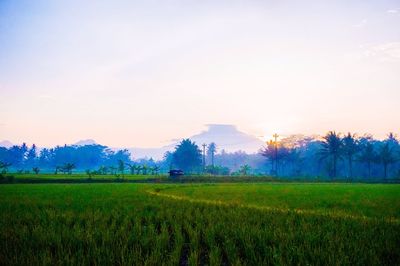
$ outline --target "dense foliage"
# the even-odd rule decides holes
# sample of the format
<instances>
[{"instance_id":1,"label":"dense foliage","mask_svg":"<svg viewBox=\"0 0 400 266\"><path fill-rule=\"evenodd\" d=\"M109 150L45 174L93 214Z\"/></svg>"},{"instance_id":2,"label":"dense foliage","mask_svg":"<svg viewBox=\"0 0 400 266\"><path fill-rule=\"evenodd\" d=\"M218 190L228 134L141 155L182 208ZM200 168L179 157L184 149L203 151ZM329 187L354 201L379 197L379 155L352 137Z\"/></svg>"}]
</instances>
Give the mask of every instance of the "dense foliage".
<instances>
[{"instance_id":1,"label":"dense foliage","mask_svg":"<svg viewBox=\"0 0 400 266\"><path fill-rule=\"evenodd\" d=\"M272 141L260 151L261 155L267 158L267 162L270 166L271 173L274 168L273 166L277 164L277 170L275 174L281 176L328 176L332 178L340 177L344 177L351 180L355 177L372 178L400 178L400 147L399 142L393 134L389 134L387 138L381 141L374 139L369 135L359 136L349 133L344 136L335 132L330 132L320 139L295 136L283 139L276 143Z\"/></svg>"},{"instance_id":2,"label":"dense foliage","mask_svg":"<svg viewBox=\"0 0 400 266\"><path fill-rule=\"evenodd\" d=\"M119 160L126 161L130 161L130 153L126 150L113 151L105 146L100 145L70 146L66 145L48 149L47 148L41 149L39 153L35 145L29 148L24 142L21 146L16 145L8 149L0 146L0 161L6 163L16 171L23 170L30 170L36 167L44 170L55 171L68 172L75 168L83 169L98 168L102 166L112 166L117 165Z\"/></svg>"},{"instance_id":3,"label":"dense foliage","mask_svg":"<svg viewBox=\"0 0 400 266\"><path fill-rule=\"evenodd\" d=\"M204 156L205 160L205 167L203 168L202 152L197 145L189 139L184 139L176 146L175 150L167 152L162 161L156 161L151 158L145 158L133 160L128 150L122 150L114 151L102 145L70 146L58 146L54 148L40 150L34 145L28 148L26 144L9 148L0 147L0 172L14 171L22 173L27 172L70 173L74 170L90 174L149 174L166 173L172 168L182 169L186 173L221 175L269 175L283 177L329 177L333 179L346 179L350 181L357 179L387 179L400 178L400 145L394 134L389 134L385 140L376 140L369 135L359 136L349 133L345 135L330 131L325 137L309 137L298 135L289 136L280 140L267 142L265 147L260 147L260 153L248 154L242 151L230 152L218 148L218 144L210 143Z\"/></svg>"},{"instance_id":4,"label":"dense foliage","mask_svg":"<svg viewBox=\"0 0 400 266\"><path fill-rule=\"evenodd\" d=\"M189 173L195 171L201 171L201 162L202 164L201 152L198 146L193 142L189 139L183 139L175 149L174 153L172 155L172 166L183 170L184 172Z\"/></svg>"}]
</instances>

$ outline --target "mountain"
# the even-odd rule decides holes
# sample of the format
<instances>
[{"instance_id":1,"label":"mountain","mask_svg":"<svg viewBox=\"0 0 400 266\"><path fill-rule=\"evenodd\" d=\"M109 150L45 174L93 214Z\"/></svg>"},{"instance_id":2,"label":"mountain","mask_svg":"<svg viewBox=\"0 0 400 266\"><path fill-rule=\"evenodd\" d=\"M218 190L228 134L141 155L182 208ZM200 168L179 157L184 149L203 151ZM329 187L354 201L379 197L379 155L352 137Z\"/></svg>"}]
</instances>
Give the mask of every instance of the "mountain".
<instances>
[{"instance_id":1,"label":"mountain","mask_svg":"<svg viewBox=\"0 0 400 266\"><path fill-rule=\"evenodd\" d=\"M90 145L95 145L98 143L95 140L91 139L87 139L85 140L81 140L71 145L81 146Z\"/></svg>"},{"instance_id":2,"label":"mountain","mask_svg":"<svg viewBox=\"0 0 400 266\"><path fill-rule=\"evenodd\" d=\"M9 148L13 146L13 143L9 142L11 141L5 140L0 142L0 147L2 147Z\"/></svg>"},{"instance_id":3,"label":"mountain","mask_svg":"<svg viewBox=\"0 0 400 266\"><path fill-rule=\"evenodd\" d=\"M265 145L263 141L252 135L239 131L234 125L214 124L209 124L207 130L200 133L189 138L195 142L199 145L204 144L202 143L208 144L212 142L216 143L218 150L220 151L223 149L228 152L232 152L241 150L248 153L252 153L256 152L264 145Z\"/></svg>"},{"instance_id":4,"label":"mountain","mask_svg":"<svg viewBox=\"0 0 400 266\"><path fill-rule=\"evenodd\" d=\"M198 134L188 137L193 141L201 148L202 143L208 144L212 142L216 143L218 152L225 150L226 152L243 151L250 153L255 153L264 145L265 145L263 141L252 135L239 131L234 125L218 124L208 124L208 129ZM147 157L147 158L162 159L165 152L168 151L173 151L175 147L180 141L176 141L171 144L160 148L130 148L129 150L135 159Z\"/></svg>"},{"instance_id":5,"label":"mountain","mask_svg":"<svg viewBox=\"0 0 400 266\"><path fill-rule=\"evenodd\" d=\"M252 135L239 131L234 125L220 124L209 124L207 130L185 138L188 138L195 142L201 148L202 143L208 144L212 142L216 143L217 147L217 152L224 150L227 152L242 151L249 153L256 153L264 144L264 142ZM163 158L165 152L174 150L176 145L178 145L181 139L175 140L170 144L159 148L141 148L133 147L128 149L131 153L133 158L137 159L142 158L152 158L159 160ZM94 139L85 139L72 144L77 146L92 145L98 144ZM0 146L6 147L10 147L14 144L8 141L0 141ZM110 148L114 150L122 149L123 148Z\"/></svg>"}]
</instances>

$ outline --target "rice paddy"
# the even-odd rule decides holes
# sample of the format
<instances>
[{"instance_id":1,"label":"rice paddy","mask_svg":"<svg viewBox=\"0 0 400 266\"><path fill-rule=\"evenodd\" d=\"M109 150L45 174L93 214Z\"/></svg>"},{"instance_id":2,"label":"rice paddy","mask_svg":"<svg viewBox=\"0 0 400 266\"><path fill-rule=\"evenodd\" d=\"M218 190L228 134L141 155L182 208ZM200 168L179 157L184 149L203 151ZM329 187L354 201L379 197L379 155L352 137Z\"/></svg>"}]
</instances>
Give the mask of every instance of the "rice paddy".
<instances>
[{"instance_id":1,"label":"rice paddy","mask_svg":"<svg viewBox=\"0 0 400 266\"><path fill-rule=\"evenodd\" d=\"M395 265L400 263L400 186L375 184L272 183L242 184L132 184L126 183L90 184L9 184L0 186L0 263L6 265L116 265L269 265L317 264L342 265Z\"/></svg>"}]
</instances>

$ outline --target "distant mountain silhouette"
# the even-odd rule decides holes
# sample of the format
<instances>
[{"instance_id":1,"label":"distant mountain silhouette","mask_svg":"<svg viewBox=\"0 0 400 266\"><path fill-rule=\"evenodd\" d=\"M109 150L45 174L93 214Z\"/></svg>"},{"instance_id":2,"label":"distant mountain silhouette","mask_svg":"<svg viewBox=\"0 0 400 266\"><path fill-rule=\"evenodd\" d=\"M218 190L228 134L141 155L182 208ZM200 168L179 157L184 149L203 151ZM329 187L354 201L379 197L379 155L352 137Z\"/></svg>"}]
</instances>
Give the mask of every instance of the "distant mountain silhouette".
<instances>
[{"instance_id":1,"label":"distant mountain silhouette","mask_svg":"<svg viewBox=\"0 0 400 266\"><path fill-rule=\"evenodd\" d=\"M250 153L255 153L264 145L263 141L252 135L239 131L234 125L218 124L208 124L208 129L198 134L188 137L193 141L195 141L200 148L203 143L208 144L212 142L216 143L217 147L217 153L224 149L226 152L232 152L241 150ZM173 151L175 147L180 141L175 141L174 143L160 148L131 148L129 149L135 159L136 158L151 157L155 159L161 159L166 151Z\"/></svg>"},{"instance_id":2,"label":"distant mountain silhouette","mask_svg":"<svg viewBox=\"0 0 400 266\"><path fill-rule=\"evenodd\" d=\"M242 151L249 153L256 153L264 144L264 142L252 135L239 131L234 125L220 124L208 124L208 129L198 134L184 138L189 138L197 144L201 148L202 143L208 144L212 142L216 143L217 147L217 152L224 150L227 152ZM152 158L159 160L163 158L165 152L174 150L176 145L180 142L180 140L174 140L171 144L158 148L135 148L137 147L128 148L134 159L145 158ZM72 144L77 146L92 145L98 144L94 139L84 139ZM6 147L10 147L14 144L8 141L0 141L0 146ZM113 147L110 149L115 150L122 149L122 147Z\"/></svg>"},{"instance_id":3,"label":"distant mountain silhouette","mask_svg":"<svg viewBox=\"0 0 400 266\"><path fill-rule=\"evenodd\" d=\"M2 147L9 148L13 146L13 143L9 142L11 141L5 140L0 142L0 147Z\"/></svg>"},{"instance_id":4,"label":"distant mountain silhouette","mask_svg":"<svg viewBox=\"0 0 400 266\"><path fill-rule=\"evenodd\" d=\"M215 142L219 151L223 149L230 152L241 150L249 153L253 153L258 151L264 144L264 142L258 138L252 135L239 131L234 125L216 124L208 124L208 130L204 131L189 138L194 141L199 145L203 143L210 144L208 143Z\"/></svg>"},{"instance_id":5,"label":"distant mountain silhouette","mask_svg":"<svg viewBox=\"0 0 400 266\"><path fill-rule=\"evenodd\" d=\"M90 145L94 145L98 144L95 140L91 139L87 139L85 140L81 140L71 145L81 146Z\"/></svg>"}]
</instances>

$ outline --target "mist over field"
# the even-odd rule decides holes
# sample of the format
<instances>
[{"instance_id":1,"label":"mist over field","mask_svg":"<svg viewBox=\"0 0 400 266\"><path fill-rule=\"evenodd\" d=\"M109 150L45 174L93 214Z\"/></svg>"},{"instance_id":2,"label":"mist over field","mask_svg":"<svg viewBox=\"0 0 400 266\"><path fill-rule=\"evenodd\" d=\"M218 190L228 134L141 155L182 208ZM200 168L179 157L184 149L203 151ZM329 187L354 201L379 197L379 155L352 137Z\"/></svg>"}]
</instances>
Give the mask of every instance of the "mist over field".
<instances>
[{"instance_id":1,"label":"mist over field","mask_svg":"<svg viewBox=\"0 0 400 266\"><path fill-rule=\"evenodd\" d=\"M400 2L396 0L348 1L317 1L227 0L207 1L180 0L150 1L107 0L101 1L0 0L0 265L400 265Z\"/></svg>"}]
</instances>

